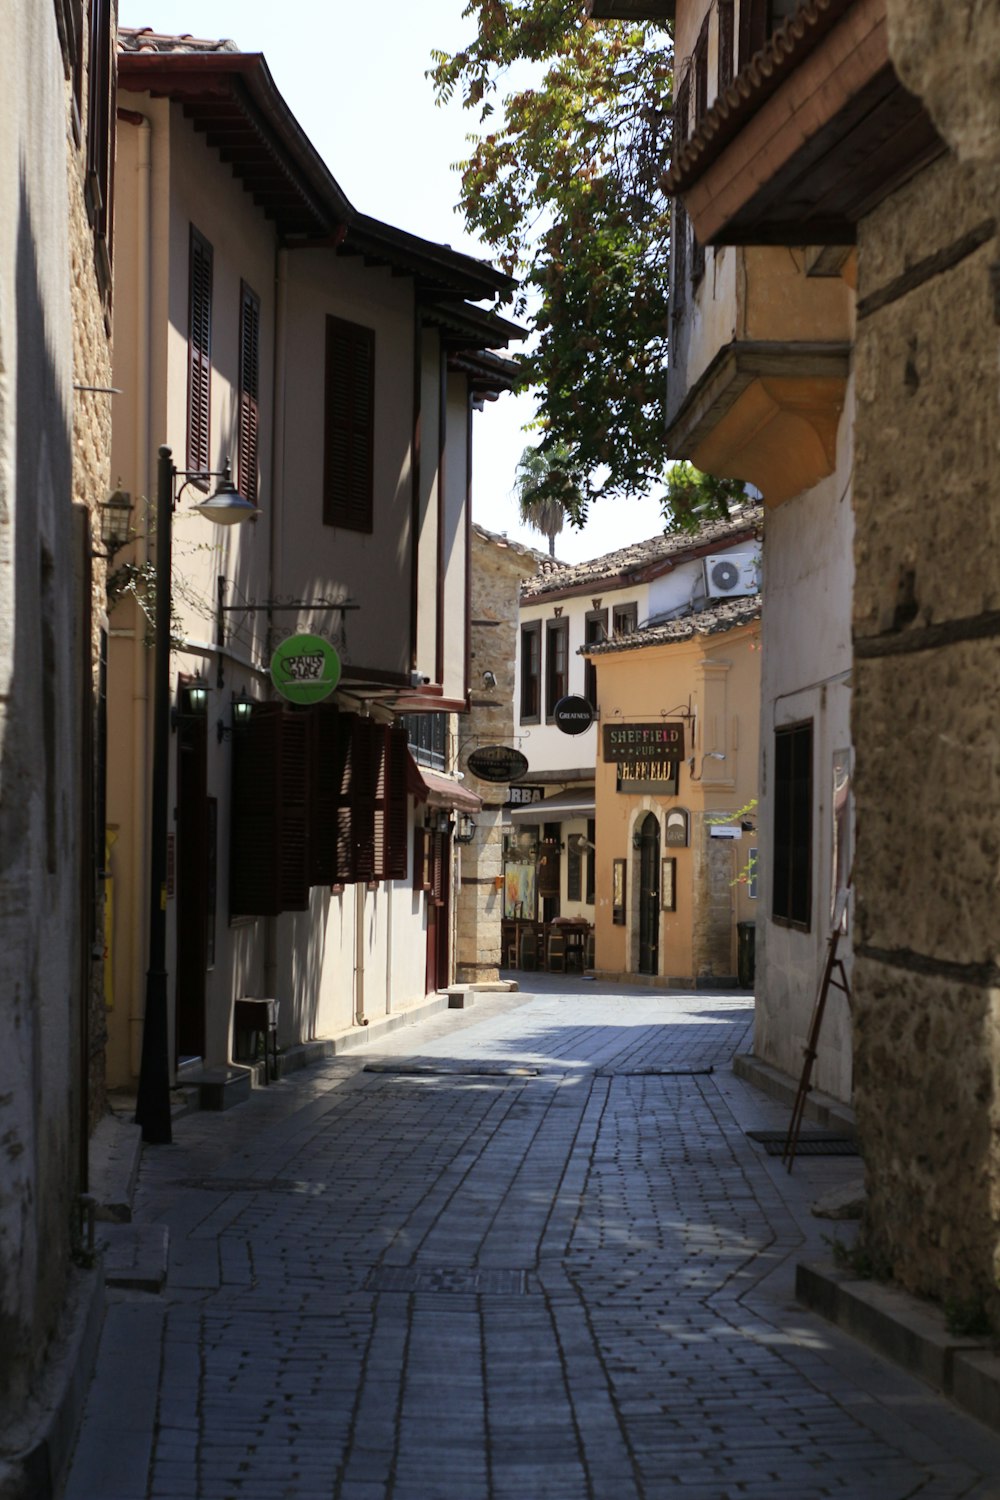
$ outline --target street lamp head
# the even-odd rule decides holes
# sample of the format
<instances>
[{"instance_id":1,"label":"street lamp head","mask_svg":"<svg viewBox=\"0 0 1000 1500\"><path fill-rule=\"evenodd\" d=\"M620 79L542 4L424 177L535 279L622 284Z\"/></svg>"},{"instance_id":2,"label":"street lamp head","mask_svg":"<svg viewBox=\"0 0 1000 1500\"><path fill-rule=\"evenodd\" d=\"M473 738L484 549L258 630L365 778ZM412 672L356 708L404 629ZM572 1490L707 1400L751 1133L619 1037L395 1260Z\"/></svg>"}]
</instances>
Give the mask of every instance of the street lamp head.
<instances>
[{"instance_id":1,"label":"street lamp head","mask_svg":"<svg viewBox=\"0 0 1000 1500\"><path fill-rule=\"evenodd\" d=\"M232 480L230 463L227 457L215 490L210 496L192 507L215 524L227 525L236 524L257 516L258 507L238 491Z\"/></svg>"}]
</instances>

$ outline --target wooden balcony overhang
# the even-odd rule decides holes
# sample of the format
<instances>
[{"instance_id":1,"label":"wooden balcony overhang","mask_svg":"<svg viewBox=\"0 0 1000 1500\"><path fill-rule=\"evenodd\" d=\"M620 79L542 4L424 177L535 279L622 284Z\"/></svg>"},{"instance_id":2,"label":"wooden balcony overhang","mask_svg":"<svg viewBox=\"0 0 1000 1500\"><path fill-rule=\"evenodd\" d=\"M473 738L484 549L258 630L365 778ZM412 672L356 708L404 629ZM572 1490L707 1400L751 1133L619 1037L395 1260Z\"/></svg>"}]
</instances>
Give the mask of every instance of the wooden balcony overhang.
<instances>
[{"instance_id":1,"label":"wooden balcony overhang","mask_svg":"<svg viewBox=\"0 0 1000 1500\"><path fill-rule=\"evenodd\" d=\"M682 145L664 180L667 191L682 197L697 238L703 244L854 244L858 220L945 149L921 101L901 85L889 59L885 0L810 0L759 49Z\"/></svg>"},{"instance_id":2,"label":"wooden balcony overhang","mask_svg":"<svg viewBox=\"0 0 1000 1500\"><path fill-rule=\"evenodd\" d=\"M688 395L667 429L667 447L670 458L687 458L706 473L752 482L772 507L809 488L835 470L837 430L845 399L852 346L847 342L788 342L734 341L723 348Z\"/></svg>"}]
</instances>

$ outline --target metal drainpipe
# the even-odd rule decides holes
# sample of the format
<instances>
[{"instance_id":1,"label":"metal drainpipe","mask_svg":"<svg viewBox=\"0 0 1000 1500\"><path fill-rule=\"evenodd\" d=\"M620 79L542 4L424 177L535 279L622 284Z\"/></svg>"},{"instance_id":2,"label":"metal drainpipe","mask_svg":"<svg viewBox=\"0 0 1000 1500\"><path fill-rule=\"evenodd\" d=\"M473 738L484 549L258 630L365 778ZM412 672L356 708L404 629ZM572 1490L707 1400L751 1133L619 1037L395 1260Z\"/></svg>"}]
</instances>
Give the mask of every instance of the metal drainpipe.
<instances>
[{"instance_id":1,"label":"metal drainpipe","mask_svg":"<svg viewBox=\"0 0 1000 1500\"><path fill-rule=\"evenodd\" d=\"M269 578L267 598L274 599L279 591L277 585L282 573L282 536L286 381L287 369L287 303L288 255L285 249L277 247L275 252L274 355L274 374L272 400L271 462L270 467L271 489L268 521L268 556ZM277 917L266 917L264 921L264 988L267 995L278 996ZM273 616L269 609L267 616L268 653L274 645L271 635Z\"/></svg>"},{"instance_id":2,"label":"metal drainpipe","mask_svg":"<svg viewBox=\"0 0 1000 1500\"><path fill-rule=\"evenodd\" d=\"M368 1026L368 1021L364 1013L364 990L365 973L364 950L365 890L362 882L354 885L355 895L355 1023L360 1026Z\"/></svg>"}]
</instances>

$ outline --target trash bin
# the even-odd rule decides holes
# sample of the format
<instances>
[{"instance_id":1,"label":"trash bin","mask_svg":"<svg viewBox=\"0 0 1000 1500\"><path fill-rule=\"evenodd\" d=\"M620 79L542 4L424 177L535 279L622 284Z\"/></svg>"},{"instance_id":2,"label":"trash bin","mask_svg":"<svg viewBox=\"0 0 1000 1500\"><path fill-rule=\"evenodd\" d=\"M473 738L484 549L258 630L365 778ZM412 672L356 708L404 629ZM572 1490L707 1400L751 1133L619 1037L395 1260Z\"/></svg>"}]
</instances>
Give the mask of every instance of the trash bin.
<instances>
[{"instance_id":1,"label":"trash bin","mask_svg":"<svg viewBox=\"0 0 1000 1500\"><path fill-rule=\"evenodd\" d=\"M755 921L748 920L737 922L738 947L737 962L739 983L741 987L753 989L755 977Z\"/></svg>"}]
</instances>

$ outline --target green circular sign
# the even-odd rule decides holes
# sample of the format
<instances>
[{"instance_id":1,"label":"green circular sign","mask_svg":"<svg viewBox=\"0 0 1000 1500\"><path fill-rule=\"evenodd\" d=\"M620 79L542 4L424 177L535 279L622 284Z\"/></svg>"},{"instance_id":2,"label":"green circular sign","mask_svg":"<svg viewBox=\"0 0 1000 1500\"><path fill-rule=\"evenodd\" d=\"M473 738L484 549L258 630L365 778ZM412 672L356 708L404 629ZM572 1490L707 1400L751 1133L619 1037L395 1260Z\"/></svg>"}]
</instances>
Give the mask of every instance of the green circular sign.
<instances>
[{"instance_id":1,"label":"green circular sign","mask_svg":"<svg viewBox=\"0 0 1000 1500\"><path fill-rule=\"evenodd\" d=\"M319 702L332 693L340 679L341 665L338 653L326 640L312 634L301 634L290 637L281 643L272 656L270 671L272 681L279 694L293 704L305 705Z\"/></svg>"}]
</instances>

